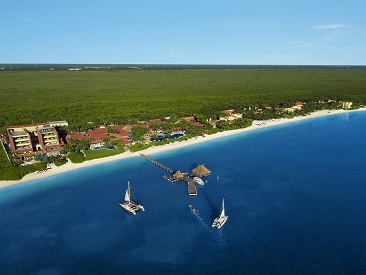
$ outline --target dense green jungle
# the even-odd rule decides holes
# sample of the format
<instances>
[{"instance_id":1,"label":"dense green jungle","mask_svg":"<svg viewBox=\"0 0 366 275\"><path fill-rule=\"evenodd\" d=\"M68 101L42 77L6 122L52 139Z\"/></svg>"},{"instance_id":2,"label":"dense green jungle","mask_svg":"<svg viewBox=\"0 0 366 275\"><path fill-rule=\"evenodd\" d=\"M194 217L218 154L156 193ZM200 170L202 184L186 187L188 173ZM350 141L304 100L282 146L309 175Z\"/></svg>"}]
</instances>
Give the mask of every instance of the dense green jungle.
<instances>
[{"instance_id":1,"label":"dense green jungle","mask_svg":"<svg viewBox=\"0 0 366 275\"><path fill-rule=\"evenodd\" d=\"M83 131L92 126L114 124L134 123L139 120L157 118L162 118L167 116L178 117L196 115L201 121L207 118L217 118L222 110L232 109L243 114L244 118L255 119L268 119L279 115L275 108L262 108L266 107L291 107L296 101L308 102L296 115L303 115L318 109L328 109L339 108L338 101L352 101L355 107L366 104L366 68L316 68L297 67L293 68L219 68L203 69L192 68L178 69L150 69L86 70L72 71L60 69L52 71L44 69L0 70L0 134L5 134L6 126L28 124L51 121L64 120L69 122L68 131ZM9 162L5 151L0 147L0 180L18 180L26 174L45 168L46 163L37 163L23 167L17 165L16 161ZM234 127L246 127L249 125L227 125L226 121L216 126L222 130ZM262 113L254 110L255 107L263 109ZM329 99L336 100L326 104L318 102L328 102ZM243 122L251 121L243 119Z\"/></svg>"},{"instance_id":2,"label":"dense green jungle","mask_svg":"<svg viewBox=\"0 0 366 275\"><path fill-rule=\"evenodd\" d=\"M89 122L97 124L120 124L143 119L160 118L167 116L181 117L196 114L207 118L216 116L222 110L231 108L240 113L245 107L276 106L289 106L297 101L326 100L330 99L351 101L361 104L366 104L366 68L296 68L194 69L170 70L166 69L156 70L143 69L137 70L60 71L41 71L33 70L0 72L0 132L5 133L5 126L60 120L67 120L72 127L82 126Z\"/></svg>"}]
</instances>

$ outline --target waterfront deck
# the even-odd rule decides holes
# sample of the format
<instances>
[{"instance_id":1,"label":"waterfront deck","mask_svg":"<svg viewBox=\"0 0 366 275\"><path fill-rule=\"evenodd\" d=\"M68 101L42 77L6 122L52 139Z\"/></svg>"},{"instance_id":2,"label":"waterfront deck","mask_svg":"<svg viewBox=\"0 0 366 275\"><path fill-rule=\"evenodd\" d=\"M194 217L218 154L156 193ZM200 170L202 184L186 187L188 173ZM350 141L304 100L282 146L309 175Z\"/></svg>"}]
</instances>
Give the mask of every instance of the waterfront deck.
<instances>
[{"instance_id":1,"label":"waterfront deck","mask_svg":"<svg viewBox=\"0 0 366 275\"><path fill-rule=\"evenodd\" d=\"M188 192L190 196L197 196L197 189L195 183L192 179L187 176L186 176L182 179L187 182L188 186Z\"/></svg>"},{"instance_id":2,"label":"waterfront deck","mask_svg":"<svg viewBox=\"0 0 366 275\"><path fill-rule=\"evenodd\" d=\"M174 176L170 177L165 175L164 178L171 182L185 181L187 183L188 187L188 192L190 196L197 196L197 189L195 183L192 178L189 178L193 175L189 174L185 174L184 177L180 172L181 171L176 171L168 167L149 157L145 155L141 154L140 155L152 163L164 170L172 174ZM175 176L179 173L180 177Z\"/></svg>"}]
</instances>

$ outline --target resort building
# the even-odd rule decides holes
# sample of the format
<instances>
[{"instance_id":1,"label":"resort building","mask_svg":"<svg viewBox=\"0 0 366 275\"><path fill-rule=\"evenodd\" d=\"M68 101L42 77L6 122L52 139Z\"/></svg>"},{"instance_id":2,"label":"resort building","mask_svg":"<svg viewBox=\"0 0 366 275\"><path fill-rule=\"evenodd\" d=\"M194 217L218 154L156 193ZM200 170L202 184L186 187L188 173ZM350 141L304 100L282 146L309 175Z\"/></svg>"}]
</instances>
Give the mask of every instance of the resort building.
<instances>
[{"instance_id":1,"label":"resort building","mask_svg":"<svg viewBox=\"0 0 366 275\"><path fill-rule=\"evenodd\" d=\"M228 121L232 121L237 119L242 118L242 114L238 113L234 113L234 110L232 109L228 110L225 110L221 111L221 115L222 114L219 119L220 120Z\"/></svg>"},{"instance_id":2,"label":"resort building","mask_svg":"<svg viewBox=\"0 0 366 275\"><path fill-rule=\"evenodd\" d=\"M47 123L51 126L56 127L68 126L68 122L66 121L55 121Z\"/></svg>"},{"instance_id":3,"label":"resort building","mask_svg":"<svg viewBox=\"0 0 366 275\"><path fill-rule=\"evenodd\" d=\"M164 123L161 119L151 119L153 120L149 120L147 123L151 125L152 124L156 125L160 125Z\"/></svg>"},{"instance_id":4,"label":"resort building","mask_svg":"<svg viewBox=\"0 0 366 275\"><path fill-rule=\"evenodd\" d=\"M130 137L129 136L132 127L128 125L127 126L120 125L122 126L112 126L109 128L101 127L95 130L89 130L85 133L79 133L67 135L67 140L71 138L79 140L89 140L90 144L90 148L93 149L94 147L103 145L103 139L107 139L111 141L121 141L123 145L124 144L129 144ZM112 132L108 133L108 129L112 129Z\"/></svg>"},{"instance_id":5,"label":"resort building","mask_svg":"<svg viewBox=\"0 0 366 275\"><path fill-rule=\"evenodd\" d=\"M295 106L301 106L302 107L304 103L302 102L297 102L296 101Z\"/></svg>"},{"instance_id":6,"label":"resort building","mask_svg":"<svg viewBox=\"0 0 366 275\"><path fill-rule=\"evenodd\" d=\"M190 116L192 117L186 117L180 118L173 124L178 124L182 122L186 122L190 124L192 126L200 127L204 127L204 124L200 123L201 122L196 121L196 117L194 116Z\"/></svg>"},{"instance_id":7,"label":"resort building","mask_svg":"<svg viewBox=\"0 0 366 275\"><path fill-rule=\"evenodd\" d=\"M344 109L350 109L352 107L353 103L351 102L341 102L341 107Z\"/></svg>"},{"instance_id":8,"label":"resort building","mask_svg":"<svg viewBox=\"0 0 366 275\"><path fill-rule=\"evenodd\" d=\"M9 145L12 151L18 158L27 155L34 155L34 153L45 153L50 152L59 151L59 146L63 144L55 127L63 126L67 126L69 124L65 121L59 121L55 122L39 123L37 124L29 125L7 126L7 134L9 141Z\"/></svg>"},{"instance_id":9,"label":"resort building","mask_svg":"<svg viewBox=\"0 0 366 275\"><path fill-rule=\"evenodd\" d=\"M286 111L292 113L297 110L301 110L303 105L301 103L301 105L296 103L294 106L287 108L279 108L280 111Z\"/></svg>"},{"instance_id":10,"label":"resort building","mask_svg":"<svg viewBox=\"0 0 366 275\"><path fill-rule=\"evenodd\" d=\"M180 118L174 123L177 124L184 121L189 122L194 122L196 121L195 116L190 116L192 117L186 117Z\"/></svg>"},{"instance_id":11,"label":"resort building","mask_svg":"<svg viewBox=\"0 0 366 275\"><path fill-rule=\"evenodd\" d=\"M219 120L232 121L237 119L242 118L242 114L233 114L229 116L220 116Z\"/></svg>"},{"instance_id":12,"label":"resort building","mask_svg":"<svg viewBox=\"0 0 366 275\"><path fill-rule=\"evenodd\" d=\"M148 132L147 132L143 135L144 139L145 144L146 143L150 142L151 137L153 136L155 132L152 130L148 130Z\"/></svg>"}]
</instances>

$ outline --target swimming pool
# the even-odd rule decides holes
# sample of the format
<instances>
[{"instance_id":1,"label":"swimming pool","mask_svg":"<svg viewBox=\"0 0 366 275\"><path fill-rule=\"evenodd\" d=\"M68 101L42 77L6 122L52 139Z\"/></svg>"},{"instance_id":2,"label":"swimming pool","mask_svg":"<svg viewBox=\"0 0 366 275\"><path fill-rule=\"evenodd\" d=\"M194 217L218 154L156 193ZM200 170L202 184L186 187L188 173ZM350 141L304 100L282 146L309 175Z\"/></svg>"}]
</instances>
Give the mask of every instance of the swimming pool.
<instances>
[{"instance_id":1,"label":"swimming pool","mask_svg":"<svg viewBox=\"0 0 366 275\"><path fill-rule=\"evenodd\" d=\"M162 141L166 139L177 139L185 135L183 134L174 134L170 136L169 137L165 135L163 136L158 136L158 137L154 139L155 138L150 138L150 141Z\"/></svg>"}]
</instances>

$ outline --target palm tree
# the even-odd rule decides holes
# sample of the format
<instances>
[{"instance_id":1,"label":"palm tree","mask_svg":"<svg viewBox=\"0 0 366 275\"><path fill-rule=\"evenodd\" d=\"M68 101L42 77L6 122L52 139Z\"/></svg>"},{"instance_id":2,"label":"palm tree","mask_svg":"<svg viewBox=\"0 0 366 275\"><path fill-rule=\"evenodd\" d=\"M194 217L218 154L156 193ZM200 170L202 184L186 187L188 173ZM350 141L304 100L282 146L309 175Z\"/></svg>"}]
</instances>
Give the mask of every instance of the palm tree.
<instances>
[{"instance_id":1,"label":"palm tree","mask_svg":"<svg viewBox=\"0 0 366 275\"><path fill-rule=\"evenodd\" d=\"M73 151L74 149L74 147L68 143L66 144L64 144L63 149L62 147L63 151L65 151L67 153Z\"/></svg>"},{"instance_id":2,"label":"palm tree","mask_svg":"<svg viewBox=\"0 0 366 275\"><path fill-rule=\"evenodd\" d=\"M89 146L92 144L90 143L96 139L89 137L85 140L88 142Z\"/></svg>"}]
</instances>

